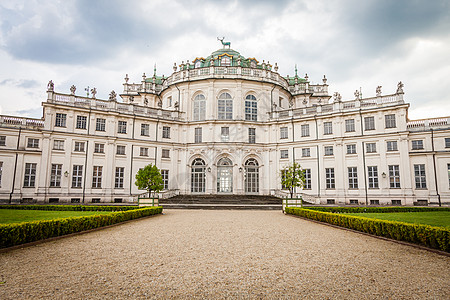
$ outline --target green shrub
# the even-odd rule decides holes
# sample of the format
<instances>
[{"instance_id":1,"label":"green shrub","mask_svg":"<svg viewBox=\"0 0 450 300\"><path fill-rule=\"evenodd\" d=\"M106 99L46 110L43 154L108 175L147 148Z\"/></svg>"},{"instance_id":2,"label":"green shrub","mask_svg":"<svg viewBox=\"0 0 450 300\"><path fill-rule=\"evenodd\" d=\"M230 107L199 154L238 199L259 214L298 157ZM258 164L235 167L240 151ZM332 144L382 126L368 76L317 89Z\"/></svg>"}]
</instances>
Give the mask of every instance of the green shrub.
<instances>
[{"instance_id":1,"label":"green shrub","mask_svg":"<svg viewBox=\"0 0 450 300\"><path fill-rule=\"evenodd\" d=\"M441 211L450 211L450 207L313 207L305 206L304 208L317 211L337 213L381 213L402 212L418 212Z\"/></svg>"},{"instance_id":2,"label":"green shrub","mask_svg":"<svg viewBox=\"0 0 450 300\"><path fill-rule=\"evenodd\" d=\"M162 207L150 207L146 208L115 212L109 214L78 217L63 218L51 220L26 222L11 224L0 224L0 248L4 248L58 236L74 233L97 228L147 216L158 214L162 212Z\"/></svg>"},{"instance_id":3,"label":"green shrub","mask_svg":"<svg viewBox=\"0 0 450 300\"><path fill-rule=\"evenodd\" d=\"M286 207L284 212L291 214L351 229L379 236L385 237L401 241L413 243L448 252L450 252L450 229L419 224L412 224L394 221L377 220L364 217L346 215L301 208L291 207Z\"/></svg>"},{"instance_id":4,"label":"green shrub","mask_svg":"<svg viewBox=\"0 0 450 300\"><path fill-rule=\"evenodd\" d=\"M138 208L137 206L102 206L80 205L0 205L0 209L6 209L29 210L36 210L59 211L121 211L134 210Z\"/></svg>"}]
</instances>

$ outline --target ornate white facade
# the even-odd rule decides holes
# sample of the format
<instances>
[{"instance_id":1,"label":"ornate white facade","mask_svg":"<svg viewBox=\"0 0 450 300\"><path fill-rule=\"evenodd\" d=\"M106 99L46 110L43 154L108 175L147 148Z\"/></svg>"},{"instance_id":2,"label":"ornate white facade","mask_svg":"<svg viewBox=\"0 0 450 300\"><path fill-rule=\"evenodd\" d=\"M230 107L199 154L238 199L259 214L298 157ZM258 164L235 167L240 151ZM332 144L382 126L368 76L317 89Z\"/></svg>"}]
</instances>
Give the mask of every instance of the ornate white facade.
<instances>
[{"instance_id":1,"label":"ornate white facade","mask_svg":"<svg viewBox=\"0 0 450 300\"><path fill-rule=\"evenodd\" d=\"M307 76L282 77L278 72L277 64L261 63L254 58L245 58L225 45L207 57L173 66L174 73L166 78L155 75L151 77L142 76L142 82L130 84L127 74L120 102L113 91L109 100L96 99L95 88L89 97L77 96L75 85L68 94L55 92L53 82L49 83L42 119L31 119L0 115L0 153L1 175L0 198L2 202L131 202L142 192L134 184L136 171L148 164L156 164L162 171L166 186L162 196L167 197L179 194L234 194L283 195L280 179L280 169L293 161L300 163L307 173L307 185L302 192L305 198L314 203L411 205L429 203L450 203L450 118L410 121L401 82L394 94L382 95L380 86L376 88L376 96L363 99L358 91L353 100L343 101L338 93L330 97L326 76L321 84L311 85Z\"/></svg>"}]
</instances>

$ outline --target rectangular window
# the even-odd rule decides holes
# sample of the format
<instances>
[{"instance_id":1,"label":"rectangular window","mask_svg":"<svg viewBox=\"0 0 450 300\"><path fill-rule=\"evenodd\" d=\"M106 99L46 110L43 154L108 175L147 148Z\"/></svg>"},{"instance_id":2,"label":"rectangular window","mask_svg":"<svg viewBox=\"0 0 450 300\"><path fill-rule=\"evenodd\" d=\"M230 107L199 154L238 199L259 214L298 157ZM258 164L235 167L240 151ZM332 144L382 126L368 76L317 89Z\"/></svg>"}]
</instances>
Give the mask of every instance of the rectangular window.
<instances>
[{"instance_id":1,"label":"rectangular window","mask_svg":"<svg viewBox=\"0 0 450 300\"><path fill-rule=\"evenodd\" d=\"M334 168L327 168L325 169L326 173L326 188L329 189L334 189L335 187L335 179Z\"/></svg>"},{"instance_id":2,"label":"rectangular window","mask_svg":"<svg viewBox=\"0 0 450 300\"><path fill-rule=\"evenodd\" d=\"M379 203L380 205L379 200L370 200L370 205L379 205Z\"/></svg>"},{"instance_id":3,"label":"rectangular window","mask_svg":"<svg viewBox=\"0 0 450 300\"><path fill-rule=\"evenodd\" d=\"M94 153L104 153L104 144L100 143L95 143L94 146Z\"/></svg>"},{"instance_id":4,"label":"rectangular window","mask_svg":"<svg viewBox=\"0 0 450 300\"><path fill-rule=\"evenodd\" d=\"M0 186L1 188L2 180L3 166L3 162L0 162Z\"/></svg>"},{"instance_id":5,"label":"rectangular window","mask_svg":"<svg viewBox=\"0 0 450 300\"><path fill-rule=\"evenodd\" d=\"M349 120L345 120L345 131L348 132L355 132L355 120L353 119L347 119Z\"/></svg>"},{"instance_id":6,"label":"rectangular window","mask_svg":"<svg viewBox=\"0 0 450 300\"><path fill-rule=\"evenodd\" d=\"M256 129L254 128L250 128L249 127L248 132L249 143L253 143L252 144L256 143Z\"/></svg>"},{"instance_id":7,"label":"rectangular window","mask_svg":"<svg viewBox=\"0 0 450 300\"><path fill-rule=\"evenodd\" d=\"M379 187L378 182L378 171L377 166L368 166L368 187L371 189L376 189Z\"/></svg>"},{"instance_id":8,"label":"rectangular window","mask_svg":"<svg viewBox=\"0 0 450 300\"><path fill-rule=\"evenodd\" d=\"M400 188L400 178L399 165L390 165L388 166L389 170L389 174L390 188Z\"/></svg>"},{"instance_id":9,"label":"rectangular window","mask_svg":"<svg viewBox=\"0 0 450 300\"><path fill-rule=\"evenodd\" d=\"M101 188L102 178L102 166L93 166L93 173L92 188Z\"/></svg>"},{"instance_id":10,"label":"rectangular window","mask_svg":"<svg viewBox=\"0 0 450 300\"><path fill-rule=\"evenodd\" d=\"M286 127L281 127L280 130L280 139L288 139L288 128Z\"/></svg>"},{"instance_id":11,"label":"rectangular window","mask_svg":"<svg viewBox=\"0 0 450 300\"><path fill-rule=\"evenodd\" d=\"M64 150L64 140L54 140L53 150Z\"/></svg>"},{"instance_id":12,"label":"rectangular window","mask_svg":"<svg viewBox=\"0 0 450 300\"><path fill-rule=\"evenodd\" d=\"M356 154L356 144L350 144L348 145L347 146L347 154Z\"/></svg>"},{"instance_id":13,"label":"rectangular window","mask_svg":"<svg viewBox=\"0 0 450 300\"><path fill-rule=\"evenodd\" d=\"M332 126L332 122L325 122L323 123L324 129L324 135L328 135L333 133Z\"/></svg>"},{"instance_id":14,"label":"rectangular window","mask_svg":"<svg viewBox=\"0 0 450 300\"><path fill-rule=\"evenodd\" d=\"M398 151L397 141L388 141L386 142L387 144L387 151Z\"/></svg>"},{"instance_id":15,"label":"rectangular window","mask_svg":"<svg viewBox=\"0 0 450 300\"><path fill-rule=\"evenodd\" d=\"M450 148L450 138L445 138L445 148Z\"/></svg>"},{"instance_id":16,"label":"rectangular window","mask_svg":"<svg viewBox=\"0 0 450 300\"><path fill-rule=\"evenodd\" d=\"M289 153L288 150L280 150L281 159L285 159L289 157Z\"/></svg>"},{"instance_id":17,"label":"rectangular window","mask_svg":"<svg viewBox=\"0 0 450 300\"><path fill-rule=\"evenodd\" d=\"M124 179L124 167L116 167L115 174L115 188L122 189L123 189Z\"/></svg>"},{"instance_id":18,"label":"rectangular window","mask_svg":"<svg viewBox=\"0 0 450 300\"><path fill-rule=\"evenodd\" d=\"M33 187L35 186L36 174L36 170L37 164L35 163L26 163L25 166L24 183L24 187Z\"/></svg>"},{"instance_id":19,"label":"rectangular window","mask_svg":"<svg viewBox=\"0 0 450 300\"><path fill-rule=\"evenodd\" d=\"M123 145L117 145L116 154L119 155L125 155L125 146Z\"/></svg>"},{"instance_id":20,"label":"rectangular window","mask_svg":"<svg viewBox=\"0 0 450 300\"><path fill-rule=\"evenodd\" d=\"M122 134L126 134L127 132L127 122L125 121L118 121L118 133Z\"/></svg>"},{"instance_id":21,"label":"rectangular window","mask_svg":"<svg viewBox=\"0 0 450 300\"><path fill-rule=\"evenodd\" d=\"M60 187L61 185L61 184L62 164L52 164L51 173L50 183L50 187Z\"/></svg>"},{"instance_id":22,"label":"rectangular window","mask_svg":"<svg viewBox=\"0 0 450 300\"><path fill-rule=\"evenodd\" d=\"M73 165L72 185L72 188L81 188L82 186L82 180L83 166L81 165Z\"/></svg>"},{"instance_id":23,"label":"rectangular window","mask_svg":"<svg viewBox=\"0 0 450 300\"><path fill-rule=\"evenodd\" d=\"M423 164L416 164L418 165L414 165L415 183L416 189L427 189L426 182L425 165Z\"/></svg>"},{"instance_id":24,"label":"rectangular window","mask_svg":"<svg viewBox=\"0 0 450 300\"><path fill-rule=\"evenodd\" d=\"M149 136L149 133L150 129L149 124L141 124L141 136Z\"/></svg>"},{"instance_id":25,"label":"rectangular window","mask_svg":"<svg viewBox=\"0 0 450 300\"><path fill-rule=\"evenodd\" d=\"M162 149L162 158L170 158L170 150L168 149Z\"/></svg>"},{"instance_id":26,"label":"rectangular window","mask_svg":"<svg viewBox=\"0 0 450 300\"><path fill-rule=\"evenodd\" d=\"M305 180L304 185L304 189L306 189L310 190L312 188L311 179L311 169L304 169Z\"/></svg>"},{"instance_id":27,"label":"rectangular window","mask_svg":"<svg viewBox=\"0 0 450 300\"><path fill-rule=\"evenodd\" d=\"M449 187L450 189L450 164L447 164L448 172Z\"/></svg>"},{"instance_id":28,"label":"rectangular window","mask_svg":"<svg viewBox=\"0 0 450 300\"><path fill-rule=\"evenodd\" d=\"M146 147L140 147L140 156L144 156L147 157L148 155L148 148Z\"/></svg>"},{"instance_id":29,"label":"rectangular window","mask_svg":"<svg viewBox=\"0 0 450 300\"><path fill-rule=\"evenodd\" d=\"M367 143L366 146L366 153L374 153L378 152L376 150L376 143Z\"/></svg>"},{"instance_id":30,"label":"rectangular window","mask_svg":"<svg viewBox=\"0 0 450 300\"><path fill-rule=\"evenodd\" d=\"M375 130L375 118L373 117L365 117L364 120L365 128L366 132L368 130Z\"/></svg>"},{"instance_id":31,"label":"rectangular window","mask_svg":"<svg viewBox=\"0 0 450 300\"><path fill-rule=\"evenodd\" d=\"M222 142L226 142L229 141L229 127L221 127L221 140Z\"/></svg>"},{"instance_id":32,"label":"rectangular window","mask_svg":"<svg viewBox=\"0 0 450 300\"><path fill-rule=\"evenodd\" d=\"M310 157L310 148L302 148L302 157Z\"/></svg>"},{"instance_id":33,"label":"rectangular window","mask_svg":"<svg viewBox=\"0 0 450 300\"><path fill-rule=\"evenodd\" d=\"M195 128L195 143L202 143L202 129L201 127L199 128Z\"/></svg>"},{"instance_id":34,"label":"rectangular window","mask_svg":"<svg viewBox=\"0 0 450 300\"><path fill-rule=\"evenodd\" d=\"M6 136L0 136L0 146L6 146Z\"/></svg>"},{"instance_id":35,"label":"rectangular window","mask_svg":"<svg viewBox=\"0 0 450 300\"><path fill-rule=\"evenodd\" d=\"M163 128L162 137L165 138L169 139L170 137L170 127L166 126L163 126Z\"/></svg>"},{"instance_id":36,"label":"rectangular window","mask_svg":"<svg viewBox=\"0 0 450 300\"><path fill-rule=\"evenodd\" d=\"M77 152L84 152L85 150L85 143L83 142L75 142L74 151Z\"/></svg>"},{"instance_id":37,"label":"rectangular window","mask_svg":"<svg viewBox=\"0 0 450 300\"><path fill-rule=\"evenodd\" d=\"M325 146L324 148L325 156L332 156L333 154L333 146Z\"/></svg>"},{"instance_id":38,"label":"rectangular window","mask_svg":"<svg viewBox=\"0 0 450 300\"><path fill-rule=\"evenodd\" d=\"M309 137L310 135L309 124L303 124L305 125L301 125L301 136L304 137Z\"/></svg>"},{"instance_id":39,"label":"rectangular window","mask_svg":"<svg viewBox=\"0 0 450 300\"><path fill-rule=\"evenodd\" d=\"M66 123L67 115L65 114L60 113L56 113L55 126L56 127L66 127Z\"/></svg>"},{"instance_id":40,"label":"rectangular window","mask_svg":"<svg viewBox=\"0 0 450 300\"><path fill-rule=\"evenodd\" d=\"M388 128L396 128L396 121L395 114L391 114L389 115L385 115L385 127Z\"/></svg>"},{"instance_id":41,"label":"rectangular window","mask_svg":"<svg viewBox=\"0 0 450 300\"><path fill-rule=\"evenodd\" d=\"M96 121L96 131L104 131L102 132L106 131L106 119L101 118L97 118Z\"/></svg>"},{"instance_id":42,"label":"rectangular window","mask_svg":"<svg viewBox=\"0 0 450 300\"><path fill-rule=\"evenodd\" d=\"M348 175L349 185L349 189L357 189L358 187L357 169L357 167L348 167Z\"/></svg>"},{"instance_id":43,"label":"rectangular window","mask_svg":"<svg viewBox=\"0 0 450 300\"><path fill-rule=\"evenodd\" d=\"M423 149L423 140L413 140L412 143L412 150L419 150Z\"/></svg>"},{"instance_id":44,"label":"rectangular window","mask_svg":"<svg viewBox=\"0 0 450 300\"><path fill-rule=\"evenodd\" d=\"M163 189L168 190L169 186L169 170L161 170L161 173L163 181Z\"/></svg>"},{"instance_id":45,"label":"rectangular window","mask_svg":"<svg viewBox=\"0 0 450 300\"><path fill-rule=\"evenodd\" d=\"M27 147L30 148L39 148L39 139L29 138L28 137L27 143Z\"/></svg>"},{"instance_id":46,"label":"rectangular window","mask_svg":"<svg viewBox=\"0 0 450 300\"><path fill-rule=\"evenodd\" d=\"M79 129L86 129L87 125L87 117L85 116L77 116L76 128Z\"/></svg>"}]
</instances>

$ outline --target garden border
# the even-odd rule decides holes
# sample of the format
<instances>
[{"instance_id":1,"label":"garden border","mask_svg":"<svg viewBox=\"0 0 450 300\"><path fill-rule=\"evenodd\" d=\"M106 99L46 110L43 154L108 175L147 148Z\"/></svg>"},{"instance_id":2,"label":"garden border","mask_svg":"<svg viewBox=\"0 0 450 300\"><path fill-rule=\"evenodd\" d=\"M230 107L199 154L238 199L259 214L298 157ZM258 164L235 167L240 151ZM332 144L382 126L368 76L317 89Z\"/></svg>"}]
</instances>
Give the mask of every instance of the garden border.
<instances>
[{"instance_id":1,"label":"garden border","mask_svg":"<svg viewBox=\"0 0 450 300\"><path fill-rule=\"evenodd\" d=\"M342 228L346 228L365 233L404 242L417 244L446 252L450 252L450 229L419 224L412 224L395 221L388 221L356 216L350 216L341 214L310 210L310 209L288 207L285 211L286 213L317 221L334 225Z\"/></svg>"},{"instance_id":2,"label":"garden border","mask_svg":"<svg viewBox=\"0 0 450 300\"><path fill-rule=\"evenodd\" d=\"M145 208L137 208L133 210L122 211L101 215L62 218L50 220L36 221L8 224L0 224L0 248L11 248L11 247L62 236L66 236L70 234L83 232L99 228L104 228L111 225L118 224L131 220L137 219L162 213L163 207L147 207Z\"/></svg>"}]
</instances>

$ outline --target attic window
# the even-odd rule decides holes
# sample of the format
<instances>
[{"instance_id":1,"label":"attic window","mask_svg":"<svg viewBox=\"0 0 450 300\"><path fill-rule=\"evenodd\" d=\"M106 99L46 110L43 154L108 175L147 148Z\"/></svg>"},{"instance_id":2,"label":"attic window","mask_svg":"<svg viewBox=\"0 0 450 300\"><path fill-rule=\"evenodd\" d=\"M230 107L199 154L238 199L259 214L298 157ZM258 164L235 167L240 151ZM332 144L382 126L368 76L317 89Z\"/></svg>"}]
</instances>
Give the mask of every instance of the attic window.
<instances>
[{"instance_id":1,"label":"attic window","mask_svg":"<svg viewBox=\"0 0 450 300\"><path fill-rule=\"evenodd\" d=\"M229 57L225 55L221 58L221 66L231 66L231 62L230 57Z\"/></svg>"},{"instance_id":2,"label":"attic window","mask_svg":"<svg viewBox=\"0 0 450 300\"><path fill-rule=\"evenodd\" d=\"M195 68L200 68L201 67L201 63L203 63L199 60L198 59L195 63Z\"/></svg>"},{"instance_id":3,"label":"attic window","mask_svg":"<svg viewBox=\"0 0 450 300\"><path fill-rule=\"evenodd\" d=\"M256 62L253 60L251 60L250 63L250 67L252 68L256 68Z\"/></svg>"}]
</instances>

